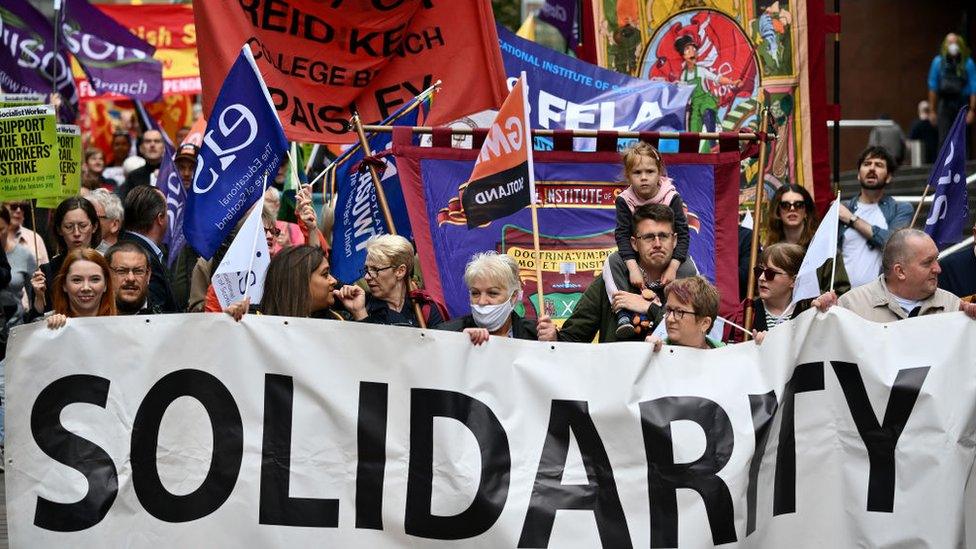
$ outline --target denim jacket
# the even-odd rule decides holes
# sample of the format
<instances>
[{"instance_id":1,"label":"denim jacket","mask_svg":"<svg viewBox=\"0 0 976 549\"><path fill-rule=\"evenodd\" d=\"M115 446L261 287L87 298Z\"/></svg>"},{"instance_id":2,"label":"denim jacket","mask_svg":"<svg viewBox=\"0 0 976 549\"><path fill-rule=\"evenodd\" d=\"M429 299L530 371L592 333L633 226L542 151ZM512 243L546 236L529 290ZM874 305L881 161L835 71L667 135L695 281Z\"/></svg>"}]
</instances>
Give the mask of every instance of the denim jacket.
<instances>
[{"instance_id":1,"label":"denim jacket","mask_svg":"<svg viewBox=\"0 0 976 549\"><path fill-rule=\"evenodd\" d=\"M870 249L882 249L892 233L898 229L908 226L913 215L911 204L897 201L890 196L884 195L879 202L878 205L888 225L888 229L883 229L877 226L873 226L873 233L871 238L866 241ZM859 195L855 195L843 203L852 213L856 213ZM850 227L842 224L839 229L838 249L843 249L844 232Z\"/></svg>"}]
</instances>

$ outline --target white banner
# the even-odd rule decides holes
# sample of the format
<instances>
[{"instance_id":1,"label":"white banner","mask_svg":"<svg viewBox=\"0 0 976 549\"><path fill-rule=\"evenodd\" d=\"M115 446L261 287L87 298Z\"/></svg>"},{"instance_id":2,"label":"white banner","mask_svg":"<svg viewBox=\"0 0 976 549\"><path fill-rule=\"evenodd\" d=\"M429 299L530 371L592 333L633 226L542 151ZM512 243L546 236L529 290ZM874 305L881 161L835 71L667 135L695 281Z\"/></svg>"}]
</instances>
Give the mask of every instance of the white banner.
<instances>
[{"instance_id":1,"label":"white banner","mask_svg":"<svg viewBox=\"0 0 976 549\"><path fill-rule=\"evenodd\" d=\"M669 347L654 355L647 344L553 344L496 338L477 348L462 334L333 321L248 316L238 325L222 314L72 319L58 332L37 324L14 330L7 366L6 480L9 533L12 547L348 547L467 546L490 547L837 547L955 547L965 543L963 510L976 439L976 323L959 312L876 325L837 308L826 315L810 313L771 331L761 348L749 343L707 351Z\"/></svg>"}]
</instances>

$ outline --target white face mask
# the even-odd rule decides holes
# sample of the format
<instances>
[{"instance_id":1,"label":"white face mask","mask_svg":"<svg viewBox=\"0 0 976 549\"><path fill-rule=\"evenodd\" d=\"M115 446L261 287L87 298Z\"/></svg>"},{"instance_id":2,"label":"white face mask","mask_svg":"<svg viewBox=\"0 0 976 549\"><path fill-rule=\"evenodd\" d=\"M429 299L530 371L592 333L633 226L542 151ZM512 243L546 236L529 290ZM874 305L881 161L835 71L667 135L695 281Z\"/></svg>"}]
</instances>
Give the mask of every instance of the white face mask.
<instances>
[{"instance_id":1,"label":"white face mask","mask_svg":"<svg viewBox=\"0 0 976 549\"><path fill-rule=\"evenodd\" d=\"M947 51L951 56L955 56L959 54L960 49L958 44L956 43L952 43L947 46Z\"/></svg>"},{"instance_id":2,"label":"white face mask","mask_svg":"<svg viewBox=\"0 0 976 549\"><path fill-rule=\"evenodd\" d=\"M480 327L492 332L502 327L513 311L513 304L511 300L507 300L500 304L479 305L475 303L471 305L472 316L476 324Z\"/></svg>"}]
</instances>

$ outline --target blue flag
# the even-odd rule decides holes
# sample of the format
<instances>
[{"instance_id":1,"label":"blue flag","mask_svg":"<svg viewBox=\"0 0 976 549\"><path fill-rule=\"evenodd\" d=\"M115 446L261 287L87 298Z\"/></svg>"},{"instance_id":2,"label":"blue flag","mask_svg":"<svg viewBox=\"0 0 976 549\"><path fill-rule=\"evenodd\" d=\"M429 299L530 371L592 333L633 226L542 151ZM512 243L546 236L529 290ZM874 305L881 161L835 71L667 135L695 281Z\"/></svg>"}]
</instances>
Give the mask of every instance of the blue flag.
<instances>
[{"instance_id":1,"label":"blue flag","mask_svg":"<svg viewBox=\"0 0 976 549\"><path fill-rule=\"evenodd\" d=\"M925 223L925 232L931 236L940 249L960 241L968 216L968 196L965 171L966 153L966 127L965 118L968 107L963 107L959 112L942 146L927 185L935 189L929 217Z\"/></svg>"},{"instance_id":2,"label":"blue flag","mask_svg":"<svg viewBox=\"0 0 976 549\"><path fill-rule=\"evenodd\" d=\"M364 156L362 147L355 145L335 160L333 176L337 195L333 230L333 246L330 266L334 276L342 282L351 283L359 279L366 259L365 243L372 237L389 233L369 171L362 163ZM386 165L380 176L384 191L398 235L411 239L412 234L394 157L388 154L381 159ZM418 98L414 98L380 124L383 125L417 126L419 112L424 105L417 105ZM368 138L371 150L376 156L391 147L392 133L371 134Z\"/></svg>"},{"instance_id":3,"label":"blue flag","mask_svg":"<svg viewBox=\"0 0 976 549\"><path fill-rule=\"evenodd\" d=\"M198 159L192 190L188 195L184 231L188 243L205 259L211 259L219 246L256 201L262 198L262 192L265 181L275 177L288 144L267 88L254 61L249 47L245 44L240 55L225 79L210 115Z\"/></svg>"}]
</instances>

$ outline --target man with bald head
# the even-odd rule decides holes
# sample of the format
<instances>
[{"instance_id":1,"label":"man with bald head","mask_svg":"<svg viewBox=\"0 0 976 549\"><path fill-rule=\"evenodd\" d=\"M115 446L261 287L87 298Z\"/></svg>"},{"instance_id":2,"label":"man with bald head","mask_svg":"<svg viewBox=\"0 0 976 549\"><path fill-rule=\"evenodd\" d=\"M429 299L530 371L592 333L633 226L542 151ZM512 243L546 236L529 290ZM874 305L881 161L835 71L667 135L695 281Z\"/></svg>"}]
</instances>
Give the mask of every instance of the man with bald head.
<instances>
[{"instance_id":1,"label":"man with bald head","mask_svg":"<svg viewBox=\"0 0 976 549\"><path fill-rule=\"evenodd\" d=\"M136 187L151 184L153 175L160 167L165 149L162 133L157 130L148 130L143 134L139 147L139 153L146 161L145 165L132 171L126 178L120 193L123 202L128 193Z\"/></svg>"},{"instance_id":2,"label":"man with bald head","mask_svg":"<svg viewBox=\"0 0 976 549\"><path fill-rule=\"evenodd\" d=\"M856 313L865 319L877 322L890 322L916 316L962 310L971 317L976 318L976 304L961 302L959 297L937 287L941 270L938 260L938 248L930 236L919 230L906 228L893 232L885 245L882 255L882 275L870 283L853 289L836 301L839 305ZM813 305L822 310L830 306L836 298L829 293L816 299Z\"/></svg>"}]
</instances>

